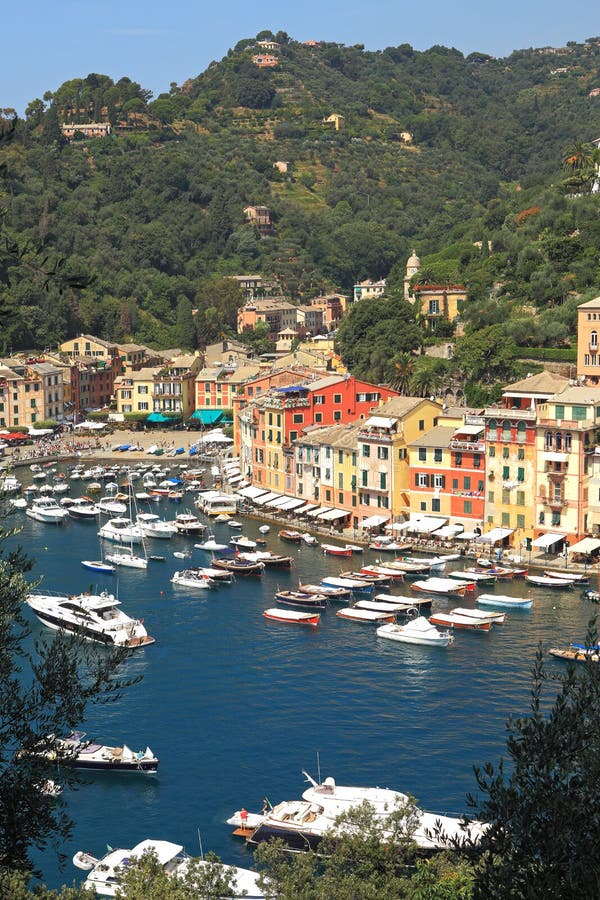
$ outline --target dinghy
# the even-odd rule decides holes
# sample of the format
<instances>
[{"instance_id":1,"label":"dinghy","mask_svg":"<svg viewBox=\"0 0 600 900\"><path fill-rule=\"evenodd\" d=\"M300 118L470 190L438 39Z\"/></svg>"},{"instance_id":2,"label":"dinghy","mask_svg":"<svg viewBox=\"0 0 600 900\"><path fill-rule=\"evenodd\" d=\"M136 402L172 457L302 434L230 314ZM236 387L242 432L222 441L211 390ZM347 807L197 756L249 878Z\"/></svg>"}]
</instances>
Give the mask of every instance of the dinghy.
<instances>
[{"instance_id":1,"label":"dinghy","mask_svg":"<svg viewBox=\"0 0 600 900\"><path fill-rule=\"evenodd\" d=\"M318 626L320 619L319 613L303 612L289 609L269 608L263 612L263 616L269 620L289 624L297 624L306 625L314 627Z\"/></svg>"}]
</instances>

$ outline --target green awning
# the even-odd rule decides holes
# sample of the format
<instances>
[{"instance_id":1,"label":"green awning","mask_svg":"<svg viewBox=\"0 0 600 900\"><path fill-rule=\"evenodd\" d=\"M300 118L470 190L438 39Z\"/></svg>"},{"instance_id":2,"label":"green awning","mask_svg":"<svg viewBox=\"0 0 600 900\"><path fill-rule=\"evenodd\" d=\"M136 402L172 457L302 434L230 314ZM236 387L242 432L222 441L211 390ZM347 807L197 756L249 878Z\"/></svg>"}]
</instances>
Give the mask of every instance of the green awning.
<instances>
[{"instance_id":1,"label":"green awning","mask_svg":"<svg viewBox=\"0 0 600 900\"><path fill-rule=\"evenodd\" d=\"M213 425L219 422L223 417L223 411L218 409L197 409L190 418L198 420L204 425Z\"/></svg>"}]
</instances>

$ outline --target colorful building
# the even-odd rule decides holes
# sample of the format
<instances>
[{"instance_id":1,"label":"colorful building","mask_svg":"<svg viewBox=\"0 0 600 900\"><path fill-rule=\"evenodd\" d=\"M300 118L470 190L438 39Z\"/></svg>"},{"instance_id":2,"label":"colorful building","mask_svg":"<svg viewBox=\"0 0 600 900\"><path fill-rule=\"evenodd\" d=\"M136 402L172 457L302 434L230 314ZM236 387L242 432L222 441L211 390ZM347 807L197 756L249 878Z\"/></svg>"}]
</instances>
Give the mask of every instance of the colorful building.
<instances>
[{"instance_id":1,"label":"colorful building","mask_svg":"<svg viewBox=\"0 0 600 900\"><path fill-rule=\"evenodd\" d=\"M577 337L577 378L584 379L587 384L598 385L600 378L600 345L599 341L600 329L600 296L578 306Z\"/></svg>"}]
</instances>

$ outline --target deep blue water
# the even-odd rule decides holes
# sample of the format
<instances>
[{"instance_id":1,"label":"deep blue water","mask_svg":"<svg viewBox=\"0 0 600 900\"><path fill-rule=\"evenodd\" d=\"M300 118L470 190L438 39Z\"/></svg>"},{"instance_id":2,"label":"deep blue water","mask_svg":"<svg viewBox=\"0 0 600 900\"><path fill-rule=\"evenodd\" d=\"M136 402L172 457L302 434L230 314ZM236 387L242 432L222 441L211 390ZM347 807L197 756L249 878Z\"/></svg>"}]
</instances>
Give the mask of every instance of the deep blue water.
<instances>
[{"instance_id":1,"label":"deep blue water","mask_svg":"<svg viewBox=\"0 0 600 900\"><path fill-rule=\"evenodd\" d=\"M142 749L148 744L161 759L158 776L83 776L83 783L62 795L76 824L72 841L63 849L69 858L82 847L100 855L107 845L129 847L148 836L176 841L197 853L199 829L205 850L215 850L228 864L251 865L249 853L224 820L242 806L258 812L265 794L272 802L299 797L304 788L302 768L316 776L316 759L319 752L322 776L332 775L340 783L384 786L412 793L423 807L438 812L464 812L466 793L476 791L472 766L496 760L504 753L506 718L528 710L531 670L538 641L546 647L583 638L594 608L575 591L544 592L533 588L534 610L513 614L505 626L495 626L489 634L458 632L450 649L418 648L377 640L374 628L337 619L334 605L323 614L318 631L268 622L261 616L278 586L291 586L357 565L361 560L325 558L319 549L282 544L273 525L266 541L271 549L298 557L292 572L267 570L261 579L243 579L200 596L169 584L173 572L186 566L172 551L193 547L194 537L149 542L149 552L166 555L166 562L151 562L147 572L123 570L116 576L97 576L95 583L119 593L125 611L143 619L156 644L135 654L126 664L126 673L144 677L116 704L91 708L83 729L102 742ZM70 521L59 527L37 523L18 512L23 529L19 539L36 561L34 572L48 589L75 592L88 589L95 576L80 566L80 559L99 557L95 525ZM51 852L39 859L48 886L75 881L80 873L68 862L62 872ZM186 506L165 500L150 507L170 519ZM521 595L530 587L521 581L499 583L496 592ZM245 520L244 533L255 538L259 522ZM216 525L217 539L230 539L232 531L225 525ZM31 613L33 635L49 634ZM192 562L208 564L206 554L194 549ZM439 609L459 604L440 600ZM393 593L410 593L406 585Z\"/></svg>"}]
</instances>

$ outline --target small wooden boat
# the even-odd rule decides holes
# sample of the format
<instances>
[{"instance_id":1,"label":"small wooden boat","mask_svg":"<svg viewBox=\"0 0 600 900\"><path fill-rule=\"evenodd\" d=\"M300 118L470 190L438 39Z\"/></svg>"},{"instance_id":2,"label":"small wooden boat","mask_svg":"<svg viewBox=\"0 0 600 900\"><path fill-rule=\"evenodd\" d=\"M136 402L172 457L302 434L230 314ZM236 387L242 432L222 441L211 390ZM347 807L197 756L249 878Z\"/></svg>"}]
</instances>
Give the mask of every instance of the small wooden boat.
<instances>
[{"instance_id":1,"label":"small wooden boat","mask_svg":"<svg viewBox=\"0 0 600 900\"><path fill-rule=\"evenodd\" d=\"M325 576L322 580L322 584L328 586L345 588L354 591L369 593L373 592L373 585L363 580L352 578L347 578L336 576Z\"/></svg>"},{"instance_id":2,"label":"small wooden boat","mask_svg":"<svg viewBox=\"0 0 600 900\"><path fill-rule=\"evenodd\" d=\"M479 605L486 606L507 608L520 609L531 609L534 601L530 598L518 598L504 595L482 594L477 597L477 602Z\"/></svg>"},{"instance_id":3,"label":"small wooden boat","mask_svg":"<svg viewBox=\"0 0 600 900\"><path fill-rule=\"evenodd\" d=\"M451 597L464 597L467 592L474 590L474 586L473 582L459 581L453 579L432 577L425 580L413 582L410 586L414 591Z\"/></svg>"},{"instance_id":4,"label":"small wooden boat","mask_svg":"<svg viewBox=\"0 0 600 900\"><path fill-rule=\"evenodd\" d=\"M302 533L292 530L288 530L284 529L278 532L279 538L287 542L299 544L303 538Z\"/></svg>"},{"instance_id":5,"label":"small wooden boat","mask_svg":"<svg viewBox=\"0 0 600 900\"><path fill-rule=\"evenodd\" d=\"M352 596L352 591L347 588L313 584L305 584L299 583L298 590L304 593L313 594L320 594L325 596L331 600L344 600Z\"/></svg>"},{"instance_id":6,"label":"small wooden boat","mask_svg":"<svg viewBox=\"0 0 600 900\"><path fill-rule=\"evenodd\" d=\"M404 571L399 569L394 568L390 565L372 564L374 565L363 566L361 569L361 573L369 575L372 574L385 576L387 579L391 579L395 581L404 581Z\"/></svg>"},{"instance_id":7,"label":"small wooden boat","mask_svg":"<svg viewBox=\"0 0 600 900\"><path fill-rule=\"evenodd\" d=\"M343 547L335 545L326 544L322 544L321 548L324 554L328 555L332 555L336 556L350 558L353 554L353 550L349 547Z\"/></svg>"},{"instance_id":8,"label":"small wooden boat","mask_svg":"<svg viewBox=\"0 0 600 900\"><path fill-rule=\"evenodd\" d=\"M506 613L458 607L450 610L450 613L463 616L470 617L479 621L489 621L493 624L504 624L507 617Z\"/></svg>"},{"instance_id":9,"label":"small wooden boat","mask_svg":"<svg viewBox=\"0 0 600 900\"><path fill-rule=\"evenodd\" d=\"M562 571L546 570L543 575L559 580L564 580L576 584L585 584L589 582L588 574L579 574Z\"/></svg>"},{"instance_id":10,"label":"small wooden boat","mask_svg":"<svg viewBox=\"0 0 600 900\"><path fill-rule=\"evenodd\" d=\"M395 603L390 602L388 603L380 601L363 599L356 601L353 608L358 609L365 609L372 610L377 612L396 613L406 612L409 609L414 609L412 603L410 606L405 602L401 600Z\"/></svg>"},{"instance_id":11,"label":"small wooden boat","mask_svg":"<svg viewBox=\"0 0 600 900\"><path fill-rule=\"evenodd\" d=\"M307 532L302 534L302 541L310 546L317 546L318 542L315 536Z\"/></svg>"},{"instance_id":12,"label":"small wooden boat","mask_svg":"<svg viewBox=\"0 0 600 900\"><path fill-rule=\"evenodd\" d=\"M454 637L449 631L441 632L424 617L420 616L403 625L393 624L384 625L378 628L376 633L378 637L399 642L427 646L446 647L454 641Z\"/></svg>"},{"instance_id":13,"label":"small wooden boat","mask_svg":"<svg viewBox=\"0 0 600 900\"><path fill-rule=\"evenodd\" d=\"M397 572L400 572L407 576L411 576L426 575L430 573L432 567L427 563L420 563L406 560L402 558L400 559L395 559L388 564L384 564Z\"/></svg>"},{"instance_id":14,"label":"small wooden boat","mask_svg":"<svg viewBox=\"0 0 600 900\"><path fill-rule=\"evenodd\" d=\"M231 559L225 558L217 558L212 561L212 567L219 569L223 569L232 572L237 575L248 576L261 576L264 569L264 564L260 562L247 562L238 558Z\"/></svg>"},{"instance_id":15,"label":"small wooden boat","mask_svg":"<svg viewBox=\"0 0 600 900\"><path fill-rule=\"evenodd\" d=\"M345 548L351 550L353 554L363 553L364 548L360 545L355 545L347 544L346 543Z\"/></svg>"},{"instance_id":16,"label":"small wooden boat","mask_svg":"<svg viewBox=\"0 0 600 900\"><path fill-rule=\"evenodd\" d=\"M474 618L452 613L443 613L437 612L429 617L429 622L435 625L439 625L448 627L489 632L491 628L491 622L484 620L480 621Z\"/></svg>"},{"instance_id":17,"label":"small wooden boat","mask_svg":"<svg viewBox=\"0 0 600 900\"><path fill-rule=\"evenodd\" d=\"M321 609L326 609L327 597L322 594L309 594L299 591L288 590L290 591L278 591L274 598L276 602L289 606L298 607L307 607Z\"/></svg>"},{"instance_id":18,"label":"small wooden boat","mask_svg":"<svg viewBox=\"0 0 600 900\"><path fill-rule=\"evenodd\" d=\"M375 550L381 552L394 552L392 553L402 552L411 548L411 545L384 538L377 539L368 544L368 549Z\"/></svg>"},{"instance_id":19,"label":"small wooden boat","mask_svg":"<svg viewBox=\"0 0 600 900\"><path fill-rule=\"evenodd\" d=\"M257 551L253 552L247 552L238 554L239 559L252 562L262 562L266 568L291 568L293 561L291 557L273 553L270 551Z\"/></svg>"},{"instance_id":20,"label":"small wooden boat","mask_svg":"<svg viewBox=\"0 0 600 900\"><path fill-rule=\"evenodd\" d=\"M407 610L411 608L416 608L417 610L426 609L430 609L432 605L432 600L430 596L406 597L382 593L373 596L374 601L395 604L402 602Z\"/></svg>"},{"instance_id":21,"label":"small wooden boat","mask_svg":"<svg viewBox=\"0 0 600 900\"><path fill-rule=\"evenodd\" d=\"M372 624L393 623L395 618L394 614L385 612L359 608L355 607L349 607L338 610L336 614L338 617L363 624Z\"/></svg>"},{"instance_id":22,"label":"small wooden boat","mask_svg":"<svg viewBox=\"0 0 600 900\"><path fill-rule=\"evenodd\" d=\"M352 578L372 584L375 586L379 585L384 586L389 585L391 578L388 576L376 573L370 573L360 570L359 572L351 571L343 571L340 573L341 577Z\"/></svg>"},{"instance_id":23,"label":"small wooden boat","mask_svg":"<svg viewBox=\"0 0 600 900\"><path fill-rule=\"evenodd\" d=\"M482 571L474 567L470 567L462 571L460 570L448 573L448 577L460 580L464 580L466 579L474 581L478 585L486 585L490 586L496 583L497 577L496 575L488 571Z\"/></svg>"},{"instance_id":24,"label":"small wooden boat","mask_svg":"<svg viewBox=\"0 0 600 900\"><path fill-rule=\"evenodd\" d=\"M554 578L546 576L541 576L527 575L526 578L527 582L538 587L543 587L553 589L566 590L573 587L574 581L571 580Z\"/></svg>"},{"instance_id":25,"label":"small wooden boat","mask_svg":"<svg viewBox=\"0 0 600 900\"><path fill-rule=\"evenodd\" d=\"M591 649L587 650L572 646L564 649L556 648L552 648L548 650L549 654L564 660L574 662L588 662L600 663L600 651Z\"/></svg>"},{"instance_id":26,"label":"small wooden boat","mask_svg":"<svg viewBox=\"0 0 600 900\"><path fill-rule=\"evenodd\" d=\"M319 613L303 612L293 610L274 608L269 608L262 613L264 617L272 621L289 624L297 624L306 625L314 627L318 626L320 619Z\"/></svg>"},{"instance_id":27,"label":"small wooden boat","mask_svg":"<svg viewBox=\"0 0 600 900\"><path fill-rule=\"evenodd\" d=\"M259 526L258 530L261 534L265 534L269 533L270 529L269 525L264 524L264 525Z\"/></svg>"},{"instance_id":28,"label":"small wooden boat","mask_svg":"<svg viewBox=\"0 0 600 900\"><path fill-rule=\"evenodd\" d=\"M231 538L229 542L231 546L235 547L239 550L248 551L254 551L257 545L256 542L244 536L240 535Z\"/></svg>"}]
</instances>

